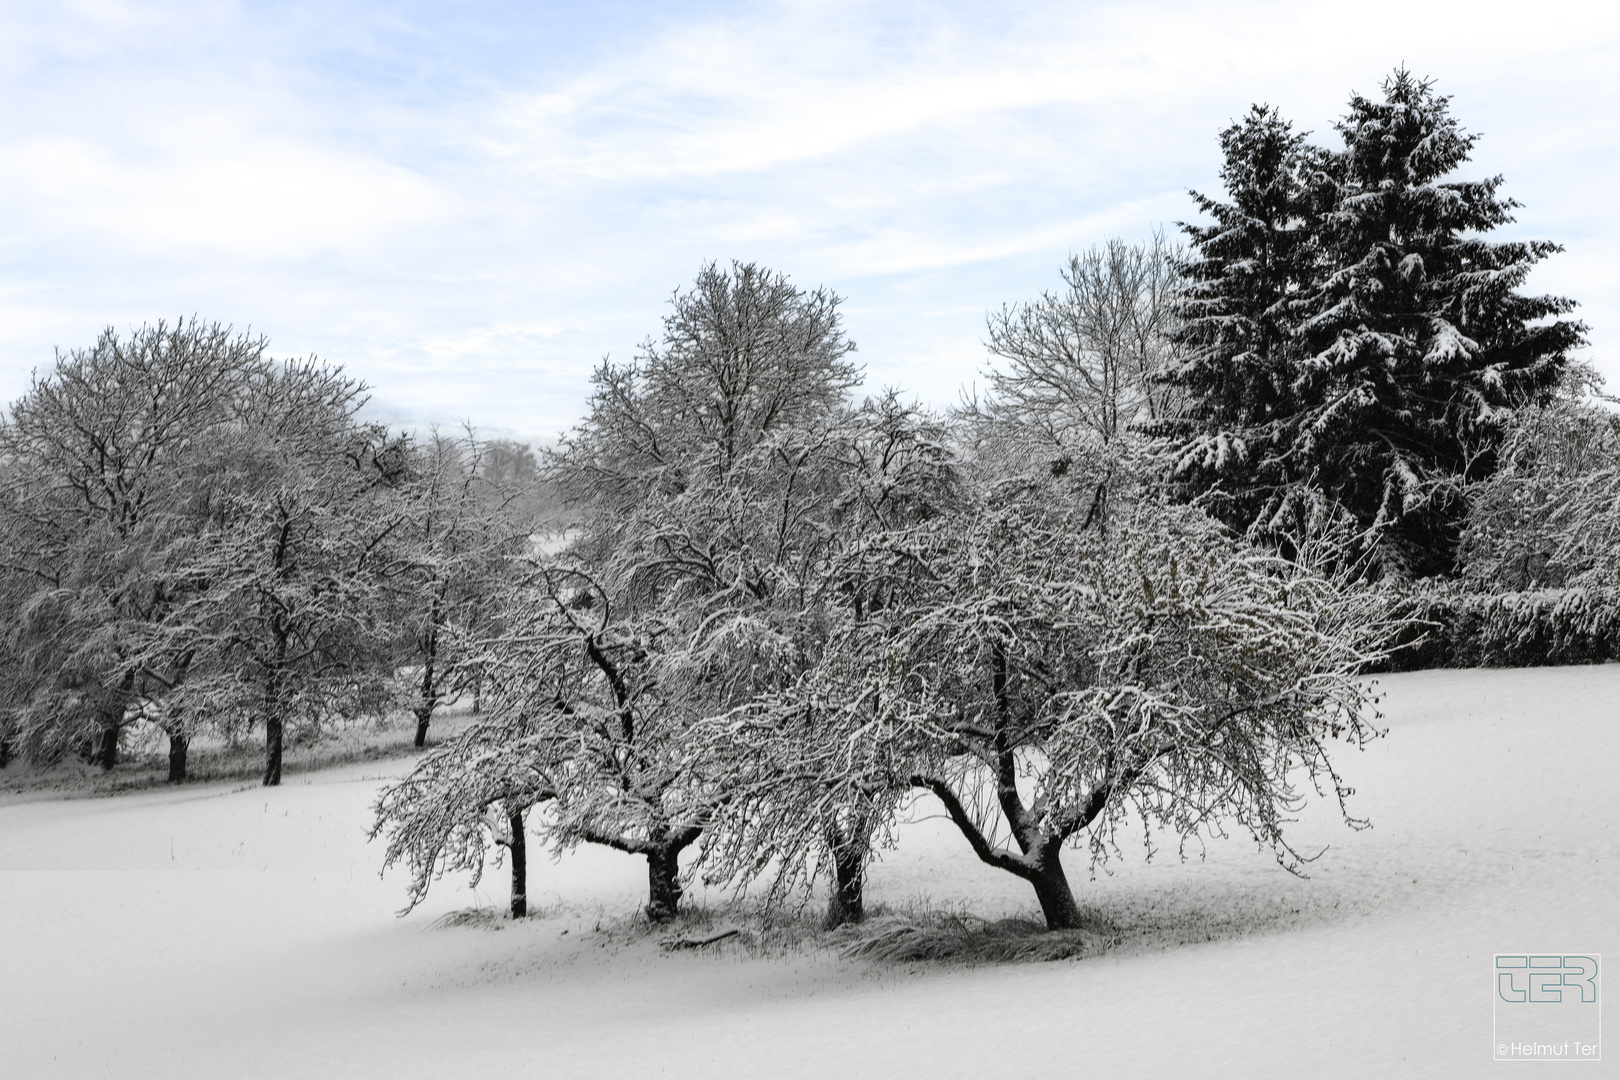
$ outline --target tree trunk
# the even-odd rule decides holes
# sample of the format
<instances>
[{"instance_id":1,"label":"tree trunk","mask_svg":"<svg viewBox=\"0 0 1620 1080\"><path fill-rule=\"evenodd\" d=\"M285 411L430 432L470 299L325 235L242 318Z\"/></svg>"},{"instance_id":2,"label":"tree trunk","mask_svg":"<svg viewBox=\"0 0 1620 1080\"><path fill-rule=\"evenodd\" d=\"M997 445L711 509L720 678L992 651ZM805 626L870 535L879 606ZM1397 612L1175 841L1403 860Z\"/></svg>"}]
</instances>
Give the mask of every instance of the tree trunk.
<instances>
[{"instance_id":1,"label":"tree trunk","mask_svg":"<svg viewBox=\"0 0 1620 1080\"><path fill-rule=\"evenodd\" d=\"M672 843L665 843L647 852L649 872L649 900L646 910L649 919L655 922L668 921L676 916L682 892L679 881L678 859L680 848Z\"/></svg>"},{"instance_id":2,"label":"tree trunk","mask_svg":"<svg viewBox=\"0 0 1620 1080\"><path fill-rule=\"evenodd\" d=\"M418 703L414 711L417 721L414 746L419 749L424 747L434 707L434 653L437 644L430 641L428 654L423 665L423 673L420 687Z\"/></svg>"},{"instance_id":3,"label":"tree trunk","mask_svg":"<svg viewBox=\"0 0 1620 1080\"><path fill-rule=\"evenodd\" d=\"M124 720L125 708L134 687L134 671L125 671L118 690L112 699L103 704L100 719L101 723L96 746L96 761L105 772L116 767L118 757L118 742Z\"/></svg>"},{"instance_id":4,"label":"tree trunk","mask_svg":"<svg viewBox=\"0 0 1620 1080\"><path fill-rule=\"evenodd\" d=\"M266 766L262 782L263 786L279 786L282 773L283 736L283 720L278 716L268 716L266 720Z\"/></svg>"},{"instance_id":5,"label":"tree trunk","mask_svg":"<svg viewBox=\"0 0 1620 1080\"><path fill-rule=\"evenodd\" d=\"M110 722L104 721L98 732L95 754L95 761L103 771L110 771L116 766L118 758L118 742L121 728L116 721Z\"/></svg>"},{"instance_id":6,"label":"tree trunk","mask_svg":"<svg viewBox=\"0 0 1620 1080\"><path fill-rule=\"evenodd\" d=\"M511 897L511 915L513 919L524 918L528 913L526 894L526 841L524 827L524 811L519 809L509 811L510 843L512 892Z\"/></svg>"},{"instance_id":7,"label":"tree trunk","mask_svg":"<svg viewBox=\"0 0 1620 1080\"><path fill-rule=\"evenodd\" d=\"M171 784L179 784L184 782L186 778L189 738L180 732L169 732L169 768L167 782Z\"/></svg>"},{"instance_id":8,"label":"tree trunk","mask_svg":"<svg viewBox=\"0 0 1620 1080\"><path fill-rule=\"evenodd\" d=\"M829 930L848 923L858 923L864 920L864 850L852 850L852 844L833 848L833 885L823 926Z\"/></svg>"},{"instance_id":9,"label":"tree trunk","mask_svg":"<svg viewBox=\"0 0 1620 1080\"><path fill-rule=\"evenodd\" d=\"M1034 888L1049 930L1082 929L1083 917L1061 865L1059 845L1054 844L1041 852L1037 870L1028 878Z\"/></svg>"},{"instance_id":10,"label":"tree trunk","mask_svg":"<svg viewBox=\"0 0 1620 1080\"><path fill-rule=\"evenodd\" d=\"M266 766L262 782L263 786L278 786L281 779L282 767L284 720L282 711L283 705L280 691L288 645L288 633L278 623L275 628L276 642L274 656L266 678L264 703L266 730Z\"/></svg>"}]
</instances>

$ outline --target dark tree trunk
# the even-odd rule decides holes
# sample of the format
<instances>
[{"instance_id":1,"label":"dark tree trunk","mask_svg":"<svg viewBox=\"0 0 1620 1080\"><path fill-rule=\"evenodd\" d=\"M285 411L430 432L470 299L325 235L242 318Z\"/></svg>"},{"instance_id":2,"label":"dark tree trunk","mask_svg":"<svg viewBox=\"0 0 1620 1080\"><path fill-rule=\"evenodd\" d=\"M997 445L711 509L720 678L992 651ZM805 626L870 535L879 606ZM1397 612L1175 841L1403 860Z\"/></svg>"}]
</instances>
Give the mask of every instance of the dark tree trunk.
<instances>
[{"instance_id":1,"label":"dark tree trunk","mask_svg":"<svg viewBox=\"0 0 1620 1080\"><path fill-rule=\"evenodd\" d=\"M118 691L112 698L103 704L100 719L101 726L97 734L95 760L105 772L114 769L118 760L118 743L125 712L125 705L134 686L134 672L125 672Z\"/></svg>"},{"instance_id":2,"label":"dark tree trunk","mask_svg":"<svg viewBox=\"0 0 1620 1080\"><path fill-rule=\"evenodd\" d=\"M266 765L262 782L263 786L278 786L281 781L284 725L281 686L288 648L288 632L278 623L275 628L276 641L274 656L267 675L264 700L266 731Z\"/></svg>"},{"instance_id":3,"label":"dark tree trunk","mask_svg":"<svg viewBox=\"0 0 1620 1080\"><path fill-rule=\"evenodd\" d=\"M10 741L6 739L0 738L0 770L8 766L12 756L12 747Z\"/></svg>"},{"instance_id":4,"label":"dark tree trunk","mask_svg":"<svg viewBox=\"0 0 1620 1080\"><path fill-rule=\"evenodd\" d=\"M1059 845L1054 844L1041 852L1037 870L1028 878L1034 888L1049 930L1081 929L1084 919L1061 865Z\"/></svg>"},{"instance_id":5,"label":"dark tree trunk","mask_svg":"<svg viewBox=\"0 0 1620 1080\"><path fill-rule=\"evenodd\" d=\"M509 810L511 870L512 883L511 906L512 919L525 918L528 913L526 894L526 842L523 810Z\"/></svg>"},{"instance_id":6,"label":"dark tree trunk","mask_svg":"<svg viewBox=\"0 0 1620 1080\"><path fill-rule=\"evenodd\" d=\"M864 836L851 838L834 833L828 840L832 856L833 882L823 926L829 930L845 924L861 922L864 918L864 874L866 850Z\"/></svg>"},{"instance_id":7,"label":"dark tree trunk","mask_svg":"<svg viewBox=\"0 0 1620 1080\"><path fill-rule=\"evenodd\" d=\"M649 900L646 910L649 919L655 922L668 921L677 915L682 891L679 881L678 859L681 848L672 843L666 843L646 852L649 870Z\"/></svg>"},{"instance_id":8,"label":"dark tree trunk","mask_svg":"<svg viewBox=\"0 0 1620 1080\"><path fill-rule=\"evenodd\" d=\"M103 771L110 771L116 766L118 758L118 742L121 729L117 722L108 722L104 721L98 732L95 753L95 761Z\"/></svg>"},{"instance_id":9,"label":"dark tree trunk","mask_svg":"<svg viewBox=\"0 0 1620 1080\"><path fill-rule=\"evenodd\" d=\"M266 717L266 765L262 782L264 786L279 786L282 773L283 738L283 720L278 716Z\"/></svg>"},{"instance_id":10,"label":"dark tree trunk","mask_svg":"<svg viewBox=\"0 0 1620 1080\"><path fill-rule=\"evenodd\" d=\"M436 640L431 636L427 656L424 663L418 703L414 711L417 721L414 746L419 749L424 747L435 703L434 686L434 663L436 648Z\"/></svg>"},{"instance_id":11,"label":"dark tree trunk","mask_svg":"<svg viewBox=\"0 0 1620 1080\"><path fill-rule=\"evenodd\" d=\"M186 778L189 740L186 735L176 732L169 732L169 768L167 782L171 784L183 783Z\"/></svg>"}]
</instances>

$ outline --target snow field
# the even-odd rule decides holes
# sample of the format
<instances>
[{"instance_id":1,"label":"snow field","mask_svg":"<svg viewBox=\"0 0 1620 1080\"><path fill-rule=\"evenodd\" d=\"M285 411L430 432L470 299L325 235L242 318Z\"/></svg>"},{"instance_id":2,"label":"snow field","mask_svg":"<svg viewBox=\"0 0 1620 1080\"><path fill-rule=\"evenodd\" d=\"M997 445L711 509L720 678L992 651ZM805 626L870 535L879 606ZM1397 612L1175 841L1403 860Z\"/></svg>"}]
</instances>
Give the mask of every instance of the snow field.
<instances>
[{"instance_id":1,"label":"snow field","mask_svg":"<svg viewBox=\"0 0 1620 1080\"><path fill-rule=\"evenodd\" d=\"M0 803L0 1077L38 1077L853 1076L1314 1076L1478 1076L1490 1069L1490 954L1522 950L1620 953L1616 937L1620 664L1589 668L1431 672L1385 677L1387 739L1336 759L1373 829L1352 833L1323 805L1312 805L1293 832L1301 851L1329 848L1299 881L1240 839L1210 843L1205 859L1183 864L1168 850L1147 863L1130 847L1111 873L1088 882L1080 852L1066 859L1078 895L1122 923L1128 939L1119 952L1086 961L971 969L871 967L820 951L756 957L730 944L680 955L594 927L620 923L645 896L643 862L608 850L581 850L556 862L531 852L530 898L541 914L520 924L432 928L446 911L505 903L505 869L492 869L479 890L447 878L410 917L393 917L404 900L404 874L377 875L382 850L364 840L378 786L406 763L362 764L291 779L283 788L200 786L108 798ZM959 906L987 916L1034 910L1025 884L979 864L947 824L929 818L905 826L870 878L871 901ZM1620 1075L1616 1051L1608 1062L1576 1066L1584 1076ZM724 896L694 887L690 899L718 906Z\"/></svg>"}]
</instances>

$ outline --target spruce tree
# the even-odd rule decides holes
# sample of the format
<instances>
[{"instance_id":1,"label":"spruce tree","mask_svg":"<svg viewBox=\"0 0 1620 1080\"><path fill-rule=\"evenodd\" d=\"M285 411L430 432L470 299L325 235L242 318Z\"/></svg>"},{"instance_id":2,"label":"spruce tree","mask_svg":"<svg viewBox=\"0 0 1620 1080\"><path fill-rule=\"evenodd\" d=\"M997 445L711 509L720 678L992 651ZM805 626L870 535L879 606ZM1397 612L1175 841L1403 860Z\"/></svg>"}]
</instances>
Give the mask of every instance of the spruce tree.
<instances>
[{"instance_id":1,"label":"spruce tree","mask_svg":"<svg viewBox=\"0 0 1620 1080\"><path fill-rule=\"evenodd\" d=\"M1231 202L1223 203L1194 191L1189 194L1214 225L1181 224L1190 241L1190 257L1178 268L1184 283L1174 338L1182 359L1165 377L1186 394L1183 413L1148 426L1151 432L1168 438L1176 451L1172 470L1183 491L1203 495L1214 513L1241 534L1276 518L1291 485L1285 452L1290 438L1286 422L1299 408L1292 384L1303 357L1296 331L1301 298L1315 280L1320 244L1319 188L1325 154L1309 145L1275 109L1255 104L1245 118L1220 134L1224 163L1220 175Z\"/></svg>"},{"instance_id":2,"label":"spruce tree","mask_svg":"<svg viewBox=\"0 0 1620 1080\"><path fill-rule=\"evenodd\" d=\"M1576 305L1566 298L1518 293L1531 268L1561 247L1548 241L1492 242L1484 234L1511 221L1516 202L1499 194L1501 176L1475 181L1447 179L1467 161L1477 137L1463 130L1431 83L1400 69L1384 82L1381 102L1352 94L1349 112L1336 126L1344 147L1329 154L1281 139L1223 139L1230 204L1200 203L1219 223L1215 229L1191 227L1190 293L1183 313L1189 360L1169 378L1186 386L1195 404L1179 430L1166 430L1179 451L1175 474L1189 492L1215 491L1214 507L1234 528L1287 545L1322 512L1355 526L1377 572L1405 577L1452 572L1467 486L1492 472L1505 423L1516 409L1546 401L1556 389L1585 327L1561 317ZM1273 175L1278 190L1271 201L1285 228L1236 230L1226 222L1249 206ZM1271 331L1270 353L1235 349L1223 319L1235 326L1239 315ZM1273 259L1266 242L1291 233L1286 260ZM1259 279L1269 292L1242 287Z\"/></svg>"}]
</instances>

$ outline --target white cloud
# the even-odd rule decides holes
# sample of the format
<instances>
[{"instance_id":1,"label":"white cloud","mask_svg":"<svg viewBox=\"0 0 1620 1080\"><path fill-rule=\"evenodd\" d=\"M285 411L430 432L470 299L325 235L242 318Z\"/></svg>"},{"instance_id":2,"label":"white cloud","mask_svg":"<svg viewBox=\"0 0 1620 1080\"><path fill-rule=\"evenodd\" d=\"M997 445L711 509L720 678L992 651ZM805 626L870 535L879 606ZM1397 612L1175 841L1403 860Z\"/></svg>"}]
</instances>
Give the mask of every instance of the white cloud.
<instances>
[{"instance_id":1,"label":"white cloud","mask_svg":"<svg viewBox=\"0 0 1620 1080\"><path fill-rule=\"evenodd\" d=\"M570 6L330 8L197 1L0 12L0 283L0 391L9 390L56 345L88 344L99 326L191 311L264 329L284 351L314 351L352 366L401 414L554 431L577 415L592 364L656 332L668 295L706 259L753 258L849 296L848 317L874 382L913 382L944 402L979 369L983 311L1049 287L1066 252L1192 214L1185 187L1216 190L1216 132L1255 100L1270 101L1324 141L1351 88L1369 92L1397 61L1437 77L1467 127L1484 131L1475 174L1501 171L1526 206L1514 234L1567 239L1572 250L1538 271L1533 286L1575 294L1616 384L1620 219L1607 185L1620 160L1608 103L1618 95L1616 11L1548 0L1529 18L1520 6L1375 0L1348 8L1340 3L809 3L754 7L746 15L686 17L652 4L610 24Z\"/></svg>"},{"instance_id":2,"label":"white cloud","mask_svg":"<svg viewBox=\"0 0 1620 1080\"><path fill-rule=\"evenodd\" d=\"M29 205L39 226L89 233L132 249L161 250L182 257L188 248L204 248L246 257L301 260L329 250L381 241L403 230L443 224L455 215L454 199L436 185L397 165L294 142L261 142L243 134L232 140L188 142L123 154L81 139L41 139L18 146L8 155L0 196Z\"/></svg>"}]
</instances>

